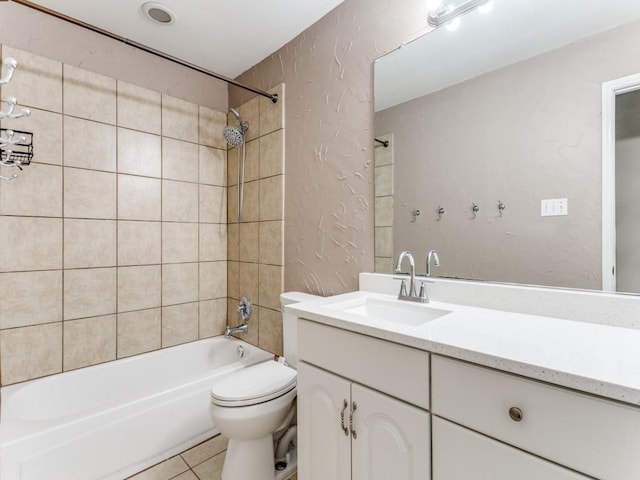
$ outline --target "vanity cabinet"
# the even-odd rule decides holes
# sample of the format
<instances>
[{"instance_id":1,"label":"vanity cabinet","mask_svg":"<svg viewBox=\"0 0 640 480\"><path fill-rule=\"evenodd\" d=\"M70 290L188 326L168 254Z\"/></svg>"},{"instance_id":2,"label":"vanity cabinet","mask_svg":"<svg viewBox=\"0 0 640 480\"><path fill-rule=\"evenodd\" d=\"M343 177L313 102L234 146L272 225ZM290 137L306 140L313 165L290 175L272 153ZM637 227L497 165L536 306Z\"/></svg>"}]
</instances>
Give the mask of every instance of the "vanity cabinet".
<instances>
[{"instance_id":1,"label":"vanity cabinet","mask_svg":"<svg viewBox=\"0 0 640 480\"><path fill-rule=\"evenodd\" d=\"M456 464L464 458L468 459L470 470L475 465L482 471L492 480L512 480L514 468L520 468L517 478L571 479L588 478L568 470L564 472L560 465L592 477L609 480L640 480L640 409L630 406L456 360L432 355L432 414L468 428L455 427L444 420L434 420L433 433L434 457L434 480L452 480L463 478L466 466ZM537 469L546 469L550 473L530 476ZM493 457L495 464L487 464L486 460ZM504 444L515 446L519 451Z\"/></svg>"},{"instance_id":2,"label":"vanity cabinet","mask_svg":"<svg viewBox=\"0 0 640 480\"><path fill-rule=\"evenodd\" d=\"M428 480L430 476L430 413L414 404L428 405L428 378L429 358L427 353L387 342L306 321L300 321L298 327L300 361L298 365L298 473L300 480L386 480L394 478L406 480ZM399 368L409 368L403 361L414 361L418 370L426 375L417 381L413 376L400 374ZM370 387L372 383L384 387L384 393Z\"/></svg>"}]
</instances>

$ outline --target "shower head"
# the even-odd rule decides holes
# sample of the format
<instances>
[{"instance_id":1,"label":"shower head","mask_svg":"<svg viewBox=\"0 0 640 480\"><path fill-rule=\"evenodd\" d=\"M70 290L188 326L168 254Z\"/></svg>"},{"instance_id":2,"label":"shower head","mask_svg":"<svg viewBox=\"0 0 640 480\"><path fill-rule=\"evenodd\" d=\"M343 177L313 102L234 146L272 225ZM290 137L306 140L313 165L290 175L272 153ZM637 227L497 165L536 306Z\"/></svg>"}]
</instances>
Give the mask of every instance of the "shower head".
<instances>
[{"instance_id":1,"label":"shower head","mask_svg":"<svg viewBox=\"0 0 640 480\"><path fill-rule=\"evenodd\" d=\"M244 138L244 133L241 129L236 127L226 126L223 130L223 136L227 143L234 147L239 147L243 145L245 141Z\"/></svg>"}]
</instances>

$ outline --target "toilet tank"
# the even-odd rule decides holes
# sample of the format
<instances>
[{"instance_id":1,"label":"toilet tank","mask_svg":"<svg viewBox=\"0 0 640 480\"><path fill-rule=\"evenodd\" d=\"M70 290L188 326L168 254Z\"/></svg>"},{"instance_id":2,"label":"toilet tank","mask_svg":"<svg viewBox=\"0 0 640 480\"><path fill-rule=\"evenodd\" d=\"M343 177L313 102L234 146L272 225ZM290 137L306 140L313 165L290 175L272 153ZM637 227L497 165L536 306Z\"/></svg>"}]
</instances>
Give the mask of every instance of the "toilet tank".
<instances>
[{"instance_id":1,"label":"toilet tank","mask_svg":"<svg viewBox=\"0 0 640 480\"><path fill-rule=\"evenodd\" d=\"M283 355L290 366L296 369L298 360L297 339L297 316L285 313L284 307L291 304L319 299L323 297L301 292L287 292L280 295L282 311L283 331Z\"/></svg>"}]
</instances>

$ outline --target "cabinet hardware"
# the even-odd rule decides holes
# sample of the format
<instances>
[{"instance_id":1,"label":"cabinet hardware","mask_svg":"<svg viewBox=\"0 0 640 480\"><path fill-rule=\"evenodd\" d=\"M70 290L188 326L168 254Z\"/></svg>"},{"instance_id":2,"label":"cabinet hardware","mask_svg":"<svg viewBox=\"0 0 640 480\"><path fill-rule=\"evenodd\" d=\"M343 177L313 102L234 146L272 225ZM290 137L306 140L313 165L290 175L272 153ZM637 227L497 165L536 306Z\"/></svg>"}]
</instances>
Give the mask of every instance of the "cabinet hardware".
<instances>
[{"instance_id":1,"label":"cabinet hardware","mask_svg":"<svg viewBox=\"0 0 640 480\"><path fill-rule=\"evenodd\" d=\"M357 405L355 401L352 402L352 407L350 413L350 428L352 436L353 439L357 439L357 433L354 427L353 426L353 419L355 412L357 408Z\"/></svg>"},{"instance_id":2,"label":"cabinet hardware","mask_svg":"<svg viewBox=\"0 0 640 480\"><path fill-rule=\"evenodd\" d=\"M345 398L343 401L343 407L341 413L341 428L345 435L345 436L349 436L349 430L345 425L345 412L348 406L348 402Z\"/></svg>"},{"instance_id":3,"label":"cabinet hardware","mask_svg":"<svg viewBox=\"0 0 640 480\"><path fill-rule=\"evenodd\" d=\"M517 407L511 407L509 410L509 414L510 418L514 421L519 422L521 421L523 417L523 413L521 409Z\"/></svg>"}]
</instances>

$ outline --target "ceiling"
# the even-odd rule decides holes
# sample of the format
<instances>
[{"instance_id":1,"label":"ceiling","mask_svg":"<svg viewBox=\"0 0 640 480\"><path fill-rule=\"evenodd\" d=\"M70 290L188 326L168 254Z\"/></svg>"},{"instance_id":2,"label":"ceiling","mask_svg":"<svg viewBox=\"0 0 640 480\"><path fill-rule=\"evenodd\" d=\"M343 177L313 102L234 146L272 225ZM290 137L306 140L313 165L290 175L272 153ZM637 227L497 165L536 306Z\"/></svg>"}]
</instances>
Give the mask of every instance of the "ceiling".
<instances>
[{"instance_id":1,"label":"ceiling","mask_svg":"<svg viewBox=\"0 0 640 480\"><path fill-rule=\"evenodd\" d=\"M435 30L377 60L375 66L375 110L379 111L461 82L592 35L635 20L640 18L640 0L634 0L531 0L494 0L494 8L488 15L475 11L463 16L458 31L448 31L444 26Z\"/></svg>"},{"instance_id":2,"label":"ceiling","mask_svg":"<svg viewBox=\"0 0 640 480\"><path fill-rule=\"evenodd\" d=\"M176 21L169 25L161 25L154 22L143 13L142 5L147 0L32 0L32 2L71 17L217 73L234 78L276 51L340 4L344 0L152 0L171 9L175 13Z\"/></svg>"}]
</instances>

